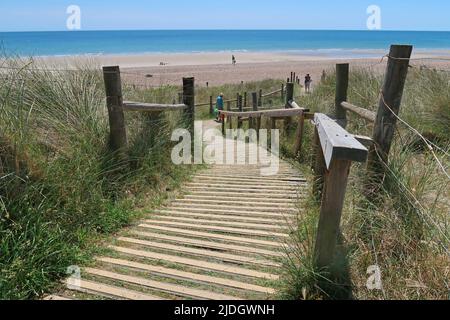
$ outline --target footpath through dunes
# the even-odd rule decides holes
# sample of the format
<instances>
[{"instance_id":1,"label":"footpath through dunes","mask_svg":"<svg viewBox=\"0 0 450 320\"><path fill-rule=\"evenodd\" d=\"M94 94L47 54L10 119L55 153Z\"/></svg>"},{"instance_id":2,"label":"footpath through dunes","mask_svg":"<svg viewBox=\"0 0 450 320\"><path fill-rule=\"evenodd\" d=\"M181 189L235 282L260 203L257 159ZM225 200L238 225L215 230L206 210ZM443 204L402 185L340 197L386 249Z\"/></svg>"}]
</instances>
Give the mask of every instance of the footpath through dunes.
<instances>
[{"instance_id":1,"label":"footpath through dunes","mask_svg":"<svg viewBox=\"0 0 450 320\"><path fill-rule=\"evenodd\" d=\"M212 165L195 175L191 181L185 184L186 194L175 199L166 206L150 211L137 225L124 231L112 241L107 254L97 257L95 265L81 269L81 280L69 279L70 287L46 299L140 299L149 300L172 299L212 299L217 300L254 299L269 299L274 297L276 283L281 273L281 262L290 230L298 212L297 204L307 183L290 164L280 160L278 173L272 176L261 176L261 169L265 164ZM213 127L212 122L207 122L206 127Z\"/></svg>"}]
</instances>

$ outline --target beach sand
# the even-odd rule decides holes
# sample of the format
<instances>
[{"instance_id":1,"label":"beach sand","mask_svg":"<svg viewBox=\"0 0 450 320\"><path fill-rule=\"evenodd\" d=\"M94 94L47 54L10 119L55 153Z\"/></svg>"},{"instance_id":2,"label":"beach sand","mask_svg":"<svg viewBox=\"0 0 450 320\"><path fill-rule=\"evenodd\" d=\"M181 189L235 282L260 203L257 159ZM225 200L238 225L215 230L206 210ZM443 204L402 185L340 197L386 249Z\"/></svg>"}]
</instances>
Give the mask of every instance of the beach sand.
<instances>
[{"instance_id":1,"label":"beach sand","mask_svg":"<svg viewBox=\"0 0 450 320\"><path fill-rule=\"evenodd\" d=\"M197 85L206 86L207 81L210 86L273 79L286 80L290 75L291 71L296 72L302 82L305 75L310 72L314 81L319 81L323 70L329 70L334 68L335 64L349 62L353 68L360 67L369 68L376 72L383 72L386 64L386 58L381 61L386 52L382 50L361 50L357 52L323 53L319 54L287 52L236 52L202 53L145 54L137 55L74 56L70 57L48 57L36 58L37 63L60 67L80 63L91 63L99 66L110 65L117 65L121 67L123 81L134 84L151 87L165 85L180 85L183 77L195 76ZM411 65L417 66L426 65L430 67L446 70L450 70L450 51L415 51ZM237 63L234 67L231 63L231 55L235 55Z\"/></svg>"}]
</instances>

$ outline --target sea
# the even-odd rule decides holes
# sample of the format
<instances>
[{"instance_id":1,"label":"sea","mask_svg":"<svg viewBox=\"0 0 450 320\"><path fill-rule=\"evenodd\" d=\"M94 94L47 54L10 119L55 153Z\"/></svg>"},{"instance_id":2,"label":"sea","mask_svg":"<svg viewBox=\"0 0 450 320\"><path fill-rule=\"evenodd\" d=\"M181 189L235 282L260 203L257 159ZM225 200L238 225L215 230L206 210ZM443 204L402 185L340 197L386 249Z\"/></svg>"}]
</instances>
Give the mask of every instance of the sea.
<instances>
[{"instance_id":1,"label":"sea","mask_svg":"<svg viewBox=\"0 0 450 320\"><path fill-rule=\"evenodd\" d=\"M369 56L371 50L377 49L386 51L391 44L413 44L416 50L450 50L450 32L406 31L342 31L310 30L137 30L127 31L73 31L39 32L0 32L0 55L15 56L57 56L80 55L119 55L161 53L239 52L289 52L302 54L343 55L350 55Z\"/></svg>"}]
</instances>

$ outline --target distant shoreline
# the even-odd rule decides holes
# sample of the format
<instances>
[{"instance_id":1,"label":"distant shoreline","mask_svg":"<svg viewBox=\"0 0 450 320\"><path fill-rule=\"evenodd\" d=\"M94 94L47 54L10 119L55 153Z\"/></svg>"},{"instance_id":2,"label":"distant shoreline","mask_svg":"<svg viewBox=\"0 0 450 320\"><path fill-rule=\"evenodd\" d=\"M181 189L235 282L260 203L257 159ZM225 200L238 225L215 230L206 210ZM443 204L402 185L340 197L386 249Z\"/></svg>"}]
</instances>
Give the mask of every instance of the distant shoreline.
<instances>
[{"instance_id":1,"label":"distant shoreline","mask_svg":"<svg viewBox=\"0 0 450 320\"><path fill-rule=\"evenodd\" d=\"M238 64L273 63L304 62L311 62L337 60L370 60L381 59L388 51L388 47L384 50L379 49L373 50L362 49L360 50L330 50L318 53L313 50L295 51L237 52L233 51L223 52L187 53L159 53L137 54L76 55L60 56L49 56L33 57L37 64L42 64L54 66L69 66L81 63L89 63L97 65L118 65L124 68L172 67L189 66L222 65L227 65L231 64L231 55L235 56ZM426 50L416 49L413 54L413 59L450 59L450 50Z\"/></svg>"}]
</instances>

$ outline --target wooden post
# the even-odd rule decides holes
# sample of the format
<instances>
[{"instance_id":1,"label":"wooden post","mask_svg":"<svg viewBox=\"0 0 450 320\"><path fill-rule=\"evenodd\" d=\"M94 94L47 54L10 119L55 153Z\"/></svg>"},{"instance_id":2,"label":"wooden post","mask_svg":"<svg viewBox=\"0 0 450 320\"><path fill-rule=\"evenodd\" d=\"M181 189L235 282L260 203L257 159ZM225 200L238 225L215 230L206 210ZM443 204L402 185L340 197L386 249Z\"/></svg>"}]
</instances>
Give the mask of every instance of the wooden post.
<instances>
[{"instance_id":1,"label":"wooden post","mask_svg":"<svg viewBox=\"0 0 450 320\"><path fill-rule=\"evenodd\" d=\"M315 257L314 261L316 266L319 270L331 266L334 259L336 245L340 228L340 223L345 196L349 172L350 171L351 161L347 160L332 160L329 170L325 170L325 179L318 227L314 253Z\"/></svg>"},{"instance_id":2,"label":"wooden post","mask_svg":"<svg viewBox=\"0 0 450 320\"><path fill-rule=\"evenodd\" d=\"M289 102L294 100L294 83L292 82L290 82L286 84L286 96L285 107L286 109L291 108ZM291 118L286 118L284 122L284 126L285 132L287 132L291 124Z\"/></svg>"},{"instance_id":3,"label":"wooden post","mask_svg":"<svg viewBox=\"0 0 450 320\"><path fill-rule=\"evenodd\" d=\"M294 156L301 156L302 147L304 128L304 122L305 118L304 116L304 112L302 112L300 116L298 118L297 130L296 135L296 140L294 148Z\"/></svg>"},{"instance_id":4,"label":"wooden post","mask_svg":"<svg viewBox=\"0 0 450 320\"><path fill-rule=\"evenodd\" d=\"M229 129L232 129L232 117L230 116L227 117L227 122L229 122ZM231 111L231 102L229 101L227 101L227 111Z\"/></svg>"},{"instance_id":5,"label":"wooden post","mask_svg":"<svg viewBox=\"0 0 450 320\"><path fill-rule=\"evenodd\" d=\"M320 141L318 131L316 126L314 132L313 148L313 152L312 167L314 172L313 187L313 193L317 200L321 198L323 187L323 182L324 176L326 169L326 165Z\"/></svg>"},{"instance_id":6,"label":"wooden post","mask_svg":"<svg viewBox=\"0 0 450 320\"><path fill-rule=\"evenodd\" d=\"M349 80L349 63L343 64L336 64L336 81L335 104L335 116L341 126L344 128L347 126L347 122L346 109L342 108L341 103L347 101L347 96Z\"/></svg>"},{"instance_id":7,"label":"wooden post","mask_svg":"<svg viewBox=\"0 0 450 320\"><path fill-rule=\"evenodd\" d=\"M239 112L242 112L243 110L243 96L239 94L238 97L238 108ZM238 129L242 128L242 124L241 117L238 117Z\"/></svg>"},{"instance_id":8,"label":"wooden post","mask_svg":"<svg viewBox=\"0 0 450 320\"><path fill-rule=\"evenodd\" d=\"M365 192L369 199L375 199L379 193L378 191L384 178L385 172L384 162L387 165L390 151L395 131L397 119L396 117L399 113L405 84L409 66L409 60L412 53L413 47L408 45L393 45L390 49L386 73L373 132L373 138L374 144L369 148L368 165L368 175L365 186Z\"/></svg>"},{"instance_id":9,"label":"wooden post","mask_svg":"<svg viewBox=\"0 0 450 320\"><path fill-rule=\"evenodd\" d=\"M290 82L286 84L286 95L285 108L290 108L289 102L294 100L294 83L292 82Z\"/></svg>"},{"instance_id":10,"label":"wooden post","mask_svg":"<svg viewBox=\"0 0 450 320\"><path fill-rule=\"evenodd\" d=\"M262 107L262 89L259 90L258 105L260 107Z\"/></svg>"},{"instance_id":11,"label":"wooden post","mask_svg":"<svg viewBox=\"0 0 450 320\"><path fill-rule=\"evenodd\" d=\"M210 99L210 114L211 116L214 112L213 100L213 96L211 94Z\"/></svg>"},{"instance_id":12,"label":"wooden post","mask_svg":"<svg viewBox=\"0 0 450 320\"><path fill-rule=\"evenodd\" d=\"M103 72L105 87L107 105L109 120L110 131L109 140L109 147L112 152L119 152L123 157L127 146L127 140L125 122L123 107L123 102L120 69L118 66L107 66L103 68Z\"/></svg>"},{"instance_id":13,"label":"wooden post","mask_svg":"<svg viewBox=\"0 0 450 320\"><path fill-rule=\"evenodd\" d=\"M288 82L293 82L294 80L293 76L293 72L291 70L290 81Z\"/></svg>"},{"instance_id":14,"label":"wooden post","mask_svg":"<svg viewBox=\"0 0 450 320\"><path fill-rule=\"evenodd\" d=\"M183 78L183 103L188 106L184 111L187 121L187 129L190 131L192 139L192 143L194 143L194 133L195 111L195 80L192 76L191 78Z\"/></svg>"},{"instance_id":15,"label":"wooden post","mask_svg":"<svg viewBox=\"0 0 450 320\"><path fill-rule=\"evenodd\" d=\"M244 92L243 108L247 108L247 92Z\"/></svg>"}]
</instances>

